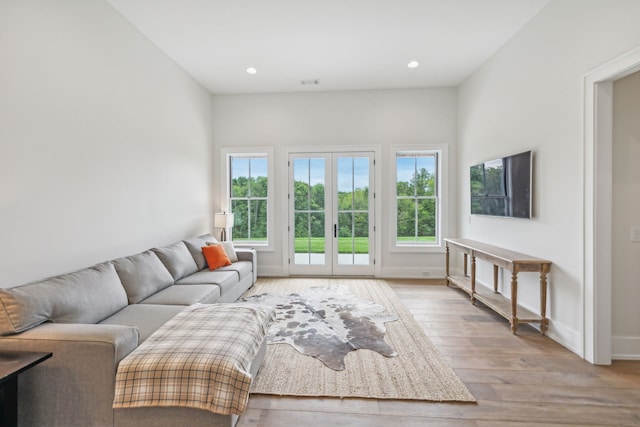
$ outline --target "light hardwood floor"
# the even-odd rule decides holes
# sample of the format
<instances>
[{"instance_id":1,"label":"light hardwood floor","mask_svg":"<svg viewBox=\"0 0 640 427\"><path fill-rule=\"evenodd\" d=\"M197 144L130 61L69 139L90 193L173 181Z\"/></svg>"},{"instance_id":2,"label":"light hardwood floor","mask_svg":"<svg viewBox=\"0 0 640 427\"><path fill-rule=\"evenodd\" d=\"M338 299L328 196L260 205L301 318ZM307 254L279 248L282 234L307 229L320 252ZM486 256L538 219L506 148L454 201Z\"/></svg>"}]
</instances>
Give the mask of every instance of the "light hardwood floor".
<instances>
[{"instance_id":1,"label":"light hardwood floor","mask_svg":"<svg viewBox=\"0 0 640 427\"><path fill-rule=\"evenodd\" d=\"M419 281L387 280L439 350L477 399L477 404L418 402L365 399L330 399L252 396L247 411L240 418L237 427L340 426L404 427L413 426L493 427L498 426L640 426L640 362L616 362L608 367L592 365L527 325L520 325L516 336L511 334L508 322L483 306L471 306L468 296L460 291L441 285Z\"/></svg>"}]
</instances>

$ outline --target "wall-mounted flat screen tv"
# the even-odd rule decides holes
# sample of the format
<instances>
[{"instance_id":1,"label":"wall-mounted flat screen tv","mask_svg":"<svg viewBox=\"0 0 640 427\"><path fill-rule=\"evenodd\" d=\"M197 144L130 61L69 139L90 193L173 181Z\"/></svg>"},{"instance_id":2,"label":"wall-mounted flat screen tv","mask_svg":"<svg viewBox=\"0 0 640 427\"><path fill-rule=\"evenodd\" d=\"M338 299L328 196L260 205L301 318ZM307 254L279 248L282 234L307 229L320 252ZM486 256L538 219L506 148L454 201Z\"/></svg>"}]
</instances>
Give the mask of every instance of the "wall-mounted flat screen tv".
<instances>
[{"instance_id":1,"label":"wall-mounted flat screen tv","mask_svg":"<svg viewBox=\"0 0 640 427\"><path fill-rule=\"evenodd\" d=\"M531 218L532 170L532 151L521 153L470 166L470 173L471 214L523 218Z\"/></svg>"}]
</instances>

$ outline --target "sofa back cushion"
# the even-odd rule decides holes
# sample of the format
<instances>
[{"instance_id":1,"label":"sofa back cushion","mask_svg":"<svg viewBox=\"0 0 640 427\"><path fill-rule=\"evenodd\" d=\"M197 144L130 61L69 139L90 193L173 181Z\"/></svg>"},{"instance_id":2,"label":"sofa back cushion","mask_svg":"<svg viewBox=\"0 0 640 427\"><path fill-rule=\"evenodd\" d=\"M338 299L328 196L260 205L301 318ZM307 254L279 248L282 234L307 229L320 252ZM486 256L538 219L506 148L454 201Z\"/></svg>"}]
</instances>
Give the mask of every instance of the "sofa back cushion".
<instances>
[{"instance_id":1,"label":"sofa back cushion","mask_svg":"<svg viewBox=\"0 0 640 427\"><path fill-rule=\"evenodd\" d=\"M170 273L175 281L179 280L184 277L198 271L198 267L193 257L186 246L184 242L180 241L171 245L159 248L152 249Z\"/></svg>"},{"instance_id":2,"label":"sofa back cushion","mask_svg":"<svg viewBox=\"0 0 640 427\"><path fill-rule=\"evenodd\" d=\"M96 323L110 316L127 305L127 296L114 266L107 262L89 268L12 288L0 289L0 335L7 335L21 332L48 321L59 323Z\"/></svg>"},{"instance_id":3,"label":"sofa back cushion","mask_svg":"<svg viewBox=\"0 0 640 427\"><path fill-rule=\"evenodd\" d=\"M218 240L210 234L206 234L185 240L183 241L194 259L199 271L207 267L207 264L201 248L208 245L210 243L218 243Z\"/></svg>"},{"instance_id":4,"label":"sofa back cushion","mask_svg":"<svg viewBox=\"0 0 640 427\"><path fill-rule=\"evenodd\" d=\"M171 274L153 251L149 250L142 253L114 260L113 263L125 290L130 304L134 304L139 302L151 295L173 284L174 280Z\"/></svg>"}]
</instances>

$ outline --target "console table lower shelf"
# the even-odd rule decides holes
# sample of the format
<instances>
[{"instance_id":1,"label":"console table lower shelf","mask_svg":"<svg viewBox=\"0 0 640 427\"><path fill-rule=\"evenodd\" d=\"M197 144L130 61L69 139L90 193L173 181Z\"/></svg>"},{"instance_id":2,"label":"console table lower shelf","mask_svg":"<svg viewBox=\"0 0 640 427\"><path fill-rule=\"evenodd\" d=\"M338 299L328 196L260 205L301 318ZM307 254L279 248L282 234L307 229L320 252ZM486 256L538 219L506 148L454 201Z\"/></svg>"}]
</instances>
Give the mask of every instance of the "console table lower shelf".
<instances>
[{"instance_id":1,"label":"console table lower shelf","mask_svg":"<svg viewBox=\"0 0 640 427\"><path fill-rule=\"evenodd\" d=\"M472 303L475 303L475 300L479 301L508 320L512 320L512 301L501 294L487 289L479 290L476 286L476 291L472 293L470 281L469 277L455 276L448 276L449 284L452 284L468 293L472 299ZM547 321L537 314L519 305L516 310L517 316L517 323L535 323L546 324Z\"/></svg>"},{"instance_id":2,"label":"console table lower shelf","mask_svg":"<svg viewBox=\"0 0 640 427\"><path fill-rule=\"evenodd\" d=\"M445 239L446 247L446 274L447 284L456 286L470 295L472 304L479 301L510 321L512 333L516 334L518 323L540 323L540 332L544 335L548 327L548 320L546 316L547 278L551 262L504 249L465 239ZM540 274L540 313L537 314L517 304L518 286L518 272L536 272ZM494 289L492 290L482 287L478 288L475 282L476 258L485 260L493 263L494 281ZM449 266L450 246L459 249L464 254L464 276L449 275ZM511 298L507 298L498 292L498 268L505 268L511 272ZM471 276L467 274L467 266L469 258L471 259Z\"/></svg>"}]
</instances>

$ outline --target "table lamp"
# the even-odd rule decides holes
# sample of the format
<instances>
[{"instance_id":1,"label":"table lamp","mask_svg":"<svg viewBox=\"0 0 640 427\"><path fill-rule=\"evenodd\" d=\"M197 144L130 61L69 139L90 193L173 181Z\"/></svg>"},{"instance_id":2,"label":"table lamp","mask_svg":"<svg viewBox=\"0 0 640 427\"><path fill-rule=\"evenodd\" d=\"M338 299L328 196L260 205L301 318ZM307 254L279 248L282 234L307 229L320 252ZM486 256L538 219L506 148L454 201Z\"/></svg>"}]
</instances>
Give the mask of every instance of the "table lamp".
<instances>
[{"instance_id":1,"label":"table lamp","mask_svg":"<svg viewBox=\"0 0 640 427\"><path fill-rule=\"evenodd\" d=\"M227 241L227 229L234 226L234 214L232 213L223 212L221 213L216 213L215 216L214 224L216 228L222 228L221 232L220 241Z\"/></svg>"}]
</instances>

